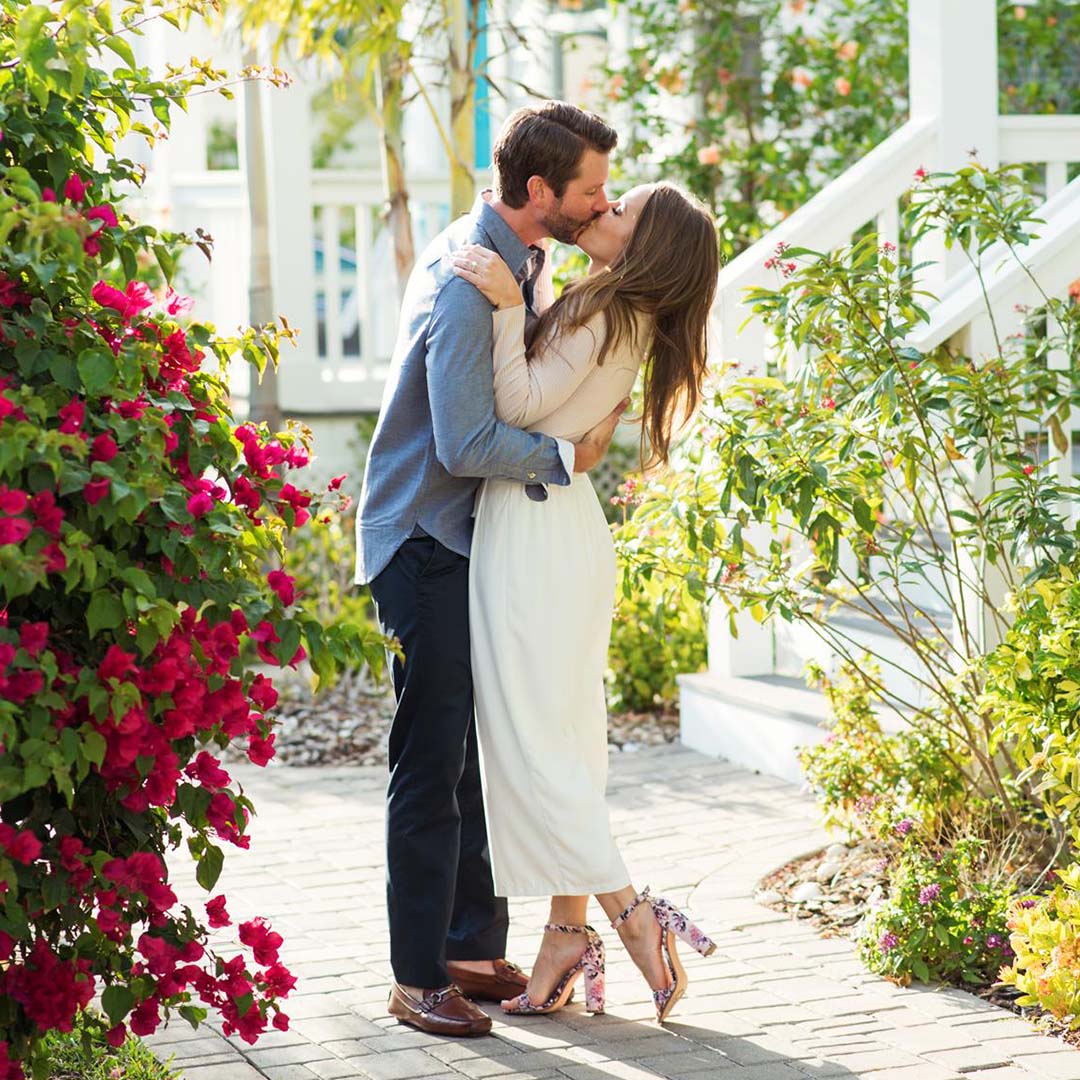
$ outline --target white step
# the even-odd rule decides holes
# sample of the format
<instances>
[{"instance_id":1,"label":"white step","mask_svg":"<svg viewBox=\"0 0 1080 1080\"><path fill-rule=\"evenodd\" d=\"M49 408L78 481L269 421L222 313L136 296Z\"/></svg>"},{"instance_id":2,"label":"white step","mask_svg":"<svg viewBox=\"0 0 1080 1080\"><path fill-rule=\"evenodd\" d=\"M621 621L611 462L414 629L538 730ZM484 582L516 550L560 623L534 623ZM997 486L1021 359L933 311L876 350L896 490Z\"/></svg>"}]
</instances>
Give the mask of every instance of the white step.
<instances>
[{"instance_id":1,"label":"white step","mask_svg":"<svg viewBox=\"0 0 1080 1080\"><path fill-rule=\"evenodd\" d=\"M797 679L779 676L723 677L707 673L679 676L681 711L681 741L688 747L711 756L723 758L735 764L796 783L804 780L798 761L798 749L822 742L828 733L821 725L828 718L828 709L822 693L808 689Z\"/></svg>"}]
</instances>

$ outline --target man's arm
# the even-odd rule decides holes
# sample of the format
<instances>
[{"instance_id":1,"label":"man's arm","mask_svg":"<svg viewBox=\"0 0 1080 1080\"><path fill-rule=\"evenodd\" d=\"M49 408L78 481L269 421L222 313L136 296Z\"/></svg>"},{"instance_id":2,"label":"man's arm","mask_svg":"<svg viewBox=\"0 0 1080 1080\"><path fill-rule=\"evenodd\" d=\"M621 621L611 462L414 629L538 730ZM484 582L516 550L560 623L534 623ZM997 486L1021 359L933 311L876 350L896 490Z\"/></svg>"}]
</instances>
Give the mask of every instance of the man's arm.
<instances>
[{"instance_id":1,"label":"man's arm","mask_svg":"<svg viewBox=\"0 0 1080 1080\"><path fill-rule=\"evenodd\" d=\"M500 422L496 416L493 384L491 304L471 285L453 276L436 296L427 332L427 381L437 458L452 475L472 477L498 477L536 483L569 484L568 468L577 468L576 455L561 455L557 441L549 436L526 432Z\"/></svg>"}]
</instances>

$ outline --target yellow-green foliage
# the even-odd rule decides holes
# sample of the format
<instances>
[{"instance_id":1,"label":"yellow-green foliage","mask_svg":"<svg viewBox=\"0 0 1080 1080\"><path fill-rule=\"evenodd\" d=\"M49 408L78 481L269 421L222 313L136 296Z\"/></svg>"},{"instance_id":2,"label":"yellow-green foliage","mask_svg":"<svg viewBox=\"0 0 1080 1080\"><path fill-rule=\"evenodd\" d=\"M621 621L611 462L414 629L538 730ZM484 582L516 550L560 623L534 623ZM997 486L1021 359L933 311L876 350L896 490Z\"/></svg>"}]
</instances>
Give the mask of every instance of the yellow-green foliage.
<instances>
[{"instance_id":1,"label":"yellow-green foliage","mask_svg":"<svg viewBox=\"0 0 1080 1080\"><path fill-rule=\"evenodd\" d=\"M616 711L637 711L672 706L679 695L675 675L700 671L706 664L707 634L700 603L683 594L670 595L658 579L638 582L630 596L620 593L614 615L607 676L609 706Z\"/></svg>"},{"instance_id":2,"label":"yellow-green foliage","mask_svg":"<svg viewBox=\"0 0 1080 1080\"><path fill-rule=\"evenodd\" d=\"M1080 804L1080 582L1068 567L1062 566L1056 576L1036 582L1013 602L1017 617L1004 642L989 659L984 703L996 724L997 745L1007 749L1021 770L1019 780L1039 792L1048 813L1068 830L1075 849L1080 843L1077 809Z\"/></svg>"},{"instance_id":3,"label":"yellow-green foliage","mask_svg":"<svg viewBox=\"0 0 1080 1080\"><path fill-rule=\"evenodd\" d=\"M1039 1005L1074 1028L1080 1027L1080 881L1080 866L1075 865L1059 873L1059 882L1051 893L1043 897L1019 899L1013 903L1009 914L1010 944L1016 955L1012 965L1001 969L1000 980L1022 991L1026 995L1018 999L1020 1005Z\"/></svg>"}]
</instances>

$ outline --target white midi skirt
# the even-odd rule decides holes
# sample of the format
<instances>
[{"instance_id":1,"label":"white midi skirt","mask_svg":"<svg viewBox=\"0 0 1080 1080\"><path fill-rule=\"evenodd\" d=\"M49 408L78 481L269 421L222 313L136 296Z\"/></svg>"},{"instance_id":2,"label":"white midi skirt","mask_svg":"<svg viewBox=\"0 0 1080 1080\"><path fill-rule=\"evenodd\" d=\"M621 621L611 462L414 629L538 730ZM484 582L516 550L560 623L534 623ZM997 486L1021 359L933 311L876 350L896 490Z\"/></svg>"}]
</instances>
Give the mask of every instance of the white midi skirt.
<instances>
[{"instance_id":1,"label":"white midi skirt","mask_svg":"<svg viewBox=\"0 0 1080 1080\"><path fill-rule=\"evenodd\" d=\"M612 538L599 502L586 474L575 474L570 486L549 486L547 501L531 501L520 482L487 480L479 496L470 561L470 622L473 677L486 812L495 890L499 896L585 895L614 891L629 884L629 877L611 834L606 798L608 764L607 717L603 683L617 575Z\"/></svg>"}]
</instances>

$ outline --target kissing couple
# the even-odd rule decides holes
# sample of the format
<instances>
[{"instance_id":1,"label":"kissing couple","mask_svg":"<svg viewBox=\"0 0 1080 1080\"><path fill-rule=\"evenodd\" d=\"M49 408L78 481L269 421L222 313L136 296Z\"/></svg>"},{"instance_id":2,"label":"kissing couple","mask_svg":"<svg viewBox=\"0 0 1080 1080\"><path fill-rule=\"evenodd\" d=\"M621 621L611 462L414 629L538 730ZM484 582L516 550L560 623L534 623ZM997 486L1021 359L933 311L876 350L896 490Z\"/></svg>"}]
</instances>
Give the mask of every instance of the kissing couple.
<instances>
[{"instance_id":1,"label":"kissing couple","mask_svg":"<svg viewBox=\"0 0 1080 1080\"><path fill-rule=\"evenodd\" d=\"M404 655L391 658L396 708L389 736L386 826L388 915L393 976L388 1011L403 1023L440 1035L477 1036L491 1031L491 1019L471 999L500 1001L508 1014L551 1013L568 1003L579 975L584 975L587 1011L604 1009L604 944L585 916L594 895L653 992L658 1021L664 1021L687 985L675 938L708 955L715 945L667 901L634 887L610 830L605 791L608 762L604 676L617 576L612 537L587 473L602 460L640 372L643 383L642 458L666 461L674 427L696 407L706 369L706 326L719 272L715 223L700 202L669 183L637 185L612 202L604 192L617 133L597 116L562 102L518 109L508 120L493 150L494 189L430 243L408 279L393 360L369 454L357 517L357 584L369 584L382 630L399 641ZM550 896L550 916L530 978L505 958L508 896ZM554 299L546 243L548 237L577 245L590 259L589 271Z\"/></svg>"}]
</instances>

